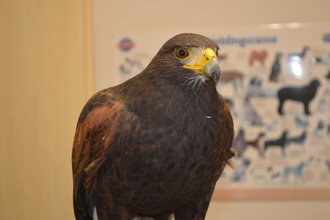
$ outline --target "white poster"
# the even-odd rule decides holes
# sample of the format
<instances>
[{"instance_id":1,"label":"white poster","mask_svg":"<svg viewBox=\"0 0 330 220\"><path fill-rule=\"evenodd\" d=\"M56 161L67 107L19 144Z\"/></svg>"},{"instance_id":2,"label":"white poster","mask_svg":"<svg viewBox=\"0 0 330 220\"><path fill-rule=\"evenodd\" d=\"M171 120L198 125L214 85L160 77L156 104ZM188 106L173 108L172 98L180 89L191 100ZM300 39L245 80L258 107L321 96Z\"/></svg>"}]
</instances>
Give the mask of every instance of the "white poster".
<instances>
[{"instance_id":1,"label":"white poster","mask_svg":"<svg viewBox=\"0 0 330 220\"><path fill-rule=\"evenodd\" d=\"M222 198L221 193L226 192L250 192L242 199L272 199L276 194L271 192L281 192L285 194L287 199L294 199L294 194L289 191L293 189L300 189L298 198L330 198L330 63L330 24L307 24L292 23L288 24L276 24L252 27L218 28L201 33L213 39L220 46L220 56L221 76L218 90L226 99L231 108L235 126L235 138L233 146L237 152L237 156L233 159L234 169L227 167L217 186L215 194L217 198ZM164 42L174 35L159 33L139 33L128 35L116 36L113 46L112 67L111 72L116 73L116 80L120 83L142 71L150 61ZM258 195L258 190L264 190L266 194L262 196ZM234 197L227 194L226 198L242 198L236 194ZM308 196L304 196L304 192L308 192Z\"/></svg>"}]
</instances>

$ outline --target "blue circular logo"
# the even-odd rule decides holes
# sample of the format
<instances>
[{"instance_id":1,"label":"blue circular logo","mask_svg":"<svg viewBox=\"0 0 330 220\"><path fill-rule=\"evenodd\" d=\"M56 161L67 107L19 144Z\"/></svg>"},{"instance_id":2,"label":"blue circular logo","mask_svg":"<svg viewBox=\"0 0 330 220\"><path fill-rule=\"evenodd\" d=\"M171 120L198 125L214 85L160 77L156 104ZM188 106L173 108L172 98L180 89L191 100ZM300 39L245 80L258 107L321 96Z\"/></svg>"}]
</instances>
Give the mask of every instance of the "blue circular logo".
<instances>
[{"instance_id":1,"label":"blue circular logo","mask_svg":"<svg viewBox=\"0 0 330 220\"><path fill-rule=\"evenodd\" d=\"M132 39L129 38L129 37L126 37L122 38L118 44L118 48L124 52L128 52L129 51L133 48L134 48L135 44L133 43Z\"/></svg>"}]
</instances>

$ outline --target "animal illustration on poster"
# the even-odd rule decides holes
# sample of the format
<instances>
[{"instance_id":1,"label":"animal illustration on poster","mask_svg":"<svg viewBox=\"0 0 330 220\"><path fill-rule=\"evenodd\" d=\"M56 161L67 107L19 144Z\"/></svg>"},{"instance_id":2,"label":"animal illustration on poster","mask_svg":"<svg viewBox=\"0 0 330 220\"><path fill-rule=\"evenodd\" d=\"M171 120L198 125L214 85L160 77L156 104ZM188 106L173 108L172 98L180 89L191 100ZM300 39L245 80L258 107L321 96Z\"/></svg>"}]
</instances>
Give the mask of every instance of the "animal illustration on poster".
<instances>
[{"instance_id":1,"label":"animal illustration on poster","mask_svg":"<svg viewBox=\"0 0 330 220\"><path fill-rule=\"evenodd\" d=\"M218 183L216 189L245 189L256 188L267 189L271 188L290 189L295 186L304 189L322 187L330 190L330 41L325 36L330 36L327 26L321 25L302 25L297 28L292 28L288 25L283 24L279 30L266 27L240 28L201 30L201 33L210 37L220 46L219 56L221 71L220 82L216 88L225 96L233 115L235 127L235 135L233 145L237 152L237 156L233 160L233 168L226 168L222 178ZM157 45L173 33L163 34L152 33L153 38L145 38L146 33L137 33L115 36L115 45L128 36L134 43L134 47L127 51L120 50L114 46L114 50L118 55L112 57L113 71L118 73L119 82L131 77L147 64L146 60L158 49Z\"/></svg>"},{"instance_id":2,"label":"animal illustration on poster","mask_svg":"<svg viewBox=\"0 0 330 220\"><path fill-rule=\"evenodd\" d=\"M238 88L233 88L226 84L219 84L219 88L231 101L236 113L234 117L236 132L233 145L237 152L237 156L234 160L234 169L226 169L224 178L219 183L219 188L224 187L235 188L254 187L267 188L271 187L282 188L299 187L303 189L311 187L330 187L329 159L330 155L330 142L327 125L330 121L330 97L329 93L330 83L330 62L326 61L330 58L330 43L322 39L327 30L323 29L317 30L310 27L296 29L284 28L276 32L257 29L254 35L240 33L228 40L222 35L216 39L221 49L228 57L221 67L223 71L239 72L244 74L241 78L242 89L243 95L237 95ZM315 33L307 37L302 37L306 31ZM274 41L266 40L274 38Z\"/></svg>"}]
</instances>

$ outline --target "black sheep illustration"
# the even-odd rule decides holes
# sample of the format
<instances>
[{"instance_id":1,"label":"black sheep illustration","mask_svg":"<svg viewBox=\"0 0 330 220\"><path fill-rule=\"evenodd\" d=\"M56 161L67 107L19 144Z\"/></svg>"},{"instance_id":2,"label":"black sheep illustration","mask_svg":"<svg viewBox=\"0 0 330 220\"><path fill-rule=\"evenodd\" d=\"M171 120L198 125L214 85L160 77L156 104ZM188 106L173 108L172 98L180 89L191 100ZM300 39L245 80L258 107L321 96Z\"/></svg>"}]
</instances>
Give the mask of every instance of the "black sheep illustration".
<instances>
[{"instance_id":1,"label":"black sheep illustration","mask_svg":"<svg viewBox=\"0 0 330 220\"><path fill-rule=\"evenodd\" d=\"M278 82L280 76L281 70L281 60L280 62L282 55L282 53L278 52L276 55L274 63L273 63L269 79L269 81L276 82Z\"/></svg>"},{"instance_id":2,"label":"black sheep illustration","mask_svg":"<svg viewBox=\"0 0 330 220\"><path fill-rule=\"evenodd\" d=\"M304 111L306 115L310 115L309 105L311 101L315 96L317 92L317 90L320 85L320 81L317 79L313 79L310 83L304 86L300 87L287 87L281 88L278 92L278 101L279 99L278 113L283 116L283 107L284 103L286 100L290 100L303 103L304 107Z\"/></svg>"}]
</instances>

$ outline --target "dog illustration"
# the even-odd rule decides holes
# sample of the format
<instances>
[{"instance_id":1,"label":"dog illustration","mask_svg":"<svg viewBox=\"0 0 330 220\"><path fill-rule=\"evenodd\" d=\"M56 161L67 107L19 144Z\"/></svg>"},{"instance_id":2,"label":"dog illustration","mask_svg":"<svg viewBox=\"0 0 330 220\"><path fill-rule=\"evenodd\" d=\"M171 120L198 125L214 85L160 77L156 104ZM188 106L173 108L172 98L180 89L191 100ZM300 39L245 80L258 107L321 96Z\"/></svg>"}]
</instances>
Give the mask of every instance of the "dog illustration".
<instances>
[{"instance_id":1,"label":"dog illustration","mask_svg":"<svg viewBox=\"0 0 330 220\"><path fill-rule=\"evenodd\" d=\"M274 120L270 122L266 124L265 123L265 127L267 131L274 131L278 123L278 120L276 119L272 119Z\"/></svg>"},{"instance_id":2,"label":"dog illustration","mask_svg":"<svg viewBox=\"0 0 330 220\"><path fill-rule=\"evenodd\" d=\"M141 58L135 58L125 57L124 62L124 63L119 66L119 70L122 75L127 75L131 74L136 71L140 71L144 69L144 67L141 62L140 59Z\"/></svg>"},{"instance_id":3,"label":"dog illustration","mask_svg":"<svg viewBox=\"0 0 330 220\"><path fill-rule=\"evenodd\" d=\"M279 147L281 149L283 157L284 155L285 157L285 149L287 141L288 131L283 131L280 137L276 139L274 139L268 140L264 142L264 150L266 151L268 148L273 147Z\"/></svg>"},{"instance_id":4,"label":"dog illustration","mask_svg":"<svg viewBox=\"0 0 330 220\"><path fill-rule=\"evenodd\" d=\"M236 156L238 157L238 158L242 156L242 155L245 150L245 133L244 129L240 128L237 135L236 136L233 141L232 147L236 150L237 154Z\"/></svg>"},{"instance_id":5,"label":"dog illustration","mask_svg":"<svg viewBox=\"0 0 330 220\"><path fill-rule=\"evenodd\" d=\"M330 80L330 70L325 76L326 79L329 80Z\"/></svg>"},{"instance_id":6,"label":"dog illustration","mask_svg":"<svg viewBox=\"0 0 330 220\"><path fill-rule=\"evenodd\" d=\"M305 143L306 137L307 139L307 133L305 129L301 134L296 137L288 137L286 141L286 145L294 144L298 144L299 145L303 148Z\"/></svg>"},{"instance_id":7,"label":"dog illustration","mask_svg":"<svg viewBox=\"0 0 330 220\"><path fill-rule=\"evenodd\" d=\"M274 62L272 66L270 75L269 80L269 81L274 82L278 82L280 77L281 71L281 61L282 53L278 52L276 55Z\"/></svg>"},{"instance_id":8,"label":"dog illustration","mask_svg":"<svg viewBox=\"0 0 330 220\"><path fill-rule=\"evenodd\" d=\"M277 94L279 102L278 111L279 115L283 115L283 106L286 100L290 100L303 103L304 107L304 111L306 115L310 115L309 105L311 101L315 96L320 85L320 81L317 79L313 79L310 83L304 86L300 87L285 87L280 89Z\"/></svg>"},{"instance_id":9,"label":"dog illustration","mask_svg":"<svg viewBox=\"0 0 330 220\"><path fill-rule=\"evenodd\" d=\"M242 161L241 165L236 169L231 178L231 181L235 182L239 182L243 180L246 174L246 172L251 163L252 162L248 159L244 158Z\"/></svg>"},{"instance_id":10,"label":"dog illustration","mask_svg":"<svg viewBox=\"0 0 330 220\"><path fill-rule=\"evenodd\" d=\"M309 49L309 47L307 46L305 46L300 53L292 53L288 54L288 60L291 61L299 61L303 60L306 54Z\"/></svg>"},{"instance_id":11,"label":"dog illustration","mask_svg":"<svg viewBox=\"0 0 330 220\"><path fill-rule=\"evenodd\" d=\"M258 97L273 97L277 94L272 90L262 88L262 79L256 76L255 76L253 77L252 77L249 83L247 90L247 95L249 98Z\"/></svg>"},{"instance_id":12,"label":"dog illustration","mask_svg":"<svg viewBox=\"0 0 330 220\"><path fill-rule=\"evenodd\" d=\"M303 170L306 165L306 163L307 162L303 161L298 164L298 165L293 167L289 166L285 166L283 169L283 183L288 184L288 179L290 174L293 174L295 177L295 181L297 184L299 180L302 184L304 182L303 175Z\"/></svg>"},{"instance_id":13,"label":"dog illustration","mask_svg":"<svg viewBox=\"0 0 330 220\"><path fill-rule=\"evenodd\" d=\"M263 152L260 147L260 139L265 136L265 133L264 132L260 132L256 138L252 140L246 140L245 143L245 147L243 153L248 147L252 147L252 148L257 150L258 151L260 156L263 156Z\"/></svg>"},{"instance_id":14,"label":"dog illustration","mask_svg":"<svg viewBox=\"0 0 330 220\"><path fill-rule=\"evenodd\" d=\"M246 95L244 102L243 117L244 121L246 121L249 125L256 126L263 126L264 124L263 120L261 116L257 111L255 107L254 107L250 101L250 98L247 96Z\"/></svg>"},{"instance_id":15,"label":"dog illustration","mask_svg":"<svg viewBox=\"0 0 330 220\"><path fill-rule=\"evenodd\" d=\"M301 128L307 128L309 126L309 122L307 118L305 119L300 116L301 115L296 114L294 119L296 127Z\"/></svg>"},{"instance_id":16,"label":"dog illustration","mask_svg":"<svg viewBox=\"0 0 330 220\"><path fill-rule=\"evenodd\" d=\"M220 76L220 82L224 83L232 83L234 90L234 91L236 95L240 94L240 91L243 91L244 87L243 82L245 76L242 72L234 70L229 70L225 71L222 71L221 75Z\"/></svg>"},{"instance_id":17,"label":"dog illustration","mask_svg":"<svg viewBox=\"0 0 330 220\"><path fill-rule=\"evenodd\" d=\"M327 101L325 97L322 97L319 101L316 111L316 112L321 113L326 111L327 107Z\"/></svg>"},{"instance_id":18,"label":"dog illustration","mask_svg":"<svg viewBox=\"0 0 330 220\"><path fill-rule=\"evenodd\" d=\"M281 178L281 171L277 171L275 172L271 172L270 175L271 179L274 180L279 178L280 176Z\"/></svg>"},{"instance_id":19,"label":"dog illustration","mask_svg":"<svg viewBox=\"0 0 330 220\"><path fill-rule=\"evenodd\" d=\"M265 61L268 55L267 51L265 50L258 51L254 50L253 49L250 53L249 58L249 66L253 66L256 61L259 61L262 66L266 65L265 64Z\"/></svg>"},{"instance_id":20,"label":"dog illustration","mask_svg":"<svg viewBox=\"0 0 330 220\"><path fill-rule=\"evenodd\" d=\"M321 138L323 136L324 132L324 131L326 128L326 123L322 120L321 119L319 120L318 121L314 130L313 131L313 137L316 139Z\"/></svg>"},{"instance_id":21,"label":"dog illustration","mask_svg":"<svg viewBox=\"0 0 330 220\"><path fill-rule=\"evenodd\" d=\"M326 160L325 163L327 167L329 174L330 172L330 160Z\"/></svg>"}]
</instances>

